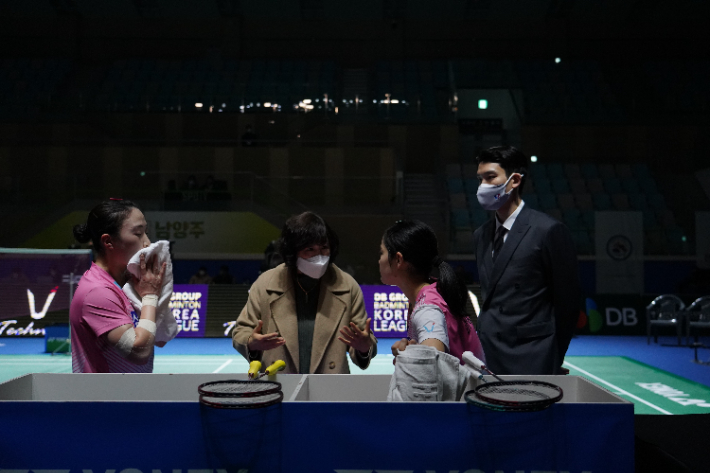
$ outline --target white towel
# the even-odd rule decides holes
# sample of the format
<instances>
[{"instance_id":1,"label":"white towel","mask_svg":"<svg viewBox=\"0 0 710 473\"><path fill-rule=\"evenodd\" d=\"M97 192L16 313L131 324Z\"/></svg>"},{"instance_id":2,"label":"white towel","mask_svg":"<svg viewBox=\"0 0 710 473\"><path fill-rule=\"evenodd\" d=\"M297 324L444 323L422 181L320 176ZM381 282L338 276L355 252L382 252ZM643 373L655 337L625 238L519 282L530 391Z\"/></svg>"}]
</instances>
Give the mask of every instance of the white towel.
<instances>
[{"instance_id":1,"label":"white towel","mask_svg":"<svg viewBox=\"0 0 710 473\"><path fill-rule=\"evenodd\" d=\"M167 263L160 295L156 311L156 330L155 341L162 346L174 338L178 332L178 325L169 307L173 291L173 273L169 250L170 243L165 240L160 240L137 252L130 260L127 267L128 271L135 276L140 278L140 256L144 253L147 262L153 255L157 255L157 264ZM130 281L123 286L123 290L131 302L139 317L142 307L141 299Z\"/></svg>"},{"instance_id":2,"label":"white towel","mask_svg":"<svg viewBox=\"0 0 710 473\"><path fill-rule=\"evenodd\" d=\"M424 345L409 345L405 350L399 352L395 366L395 371L391 380L387 401L459 401L468 383L470 372L462 367L457 357L439 351L435 348Z\"/></svg>"}]
</instances>

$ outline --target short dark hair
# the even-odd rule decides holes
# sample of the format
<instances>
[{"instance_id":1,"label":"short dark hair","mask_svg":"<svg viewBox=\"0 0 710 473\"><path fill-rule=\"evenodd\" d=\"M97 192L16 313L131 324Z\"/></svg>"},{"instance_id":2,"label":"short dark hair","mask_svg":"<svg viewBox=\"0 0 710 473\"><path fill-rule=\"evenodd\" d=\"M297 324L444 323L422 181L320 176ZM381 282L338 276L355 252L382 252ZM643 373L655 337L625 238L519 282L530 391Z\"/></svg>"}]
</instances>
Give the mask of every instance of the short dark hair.
<instances>
[{"instance_id":1,"label":"short dark hair","mask_svg":"<svg viewBox=\"0 0 710 473\"><path fill-rule=\"evenodd\" d=\"M328 244L330 248L330 263L334 262L338 254L339 248L339 240L337 235L328 225L323 218L313 212L307 211L295 216L290 217L284 224L278 246L281 255L287 267L296 269L298 252L306 248L311 245L317 244L321 245Z\"/></svg>"},{"instance_id":2,"label":"short dark hair","mask_svg":"<svg viewBox=\"0 0 710 473\"><path fill-rule=\"evenodd\" d=\"M92 242L93 250L100 254L104 254L104 249L101 240L101 235L106 234L115 237L120 235L120 231L124 221L130 214L133 208L138 208L133 202L126 200L108 200L102 202L93 208L88 215L86 223L73 226L73 233L76 240L80 243Z\"/></svg>"},{"instance_id":3,"label":"short dark hair","mask_svg":"<svg viewBox=\"0 0 710 473\"><path fill-rule=\"evenodd\" d=\"M520 185L518 187L518 195L522 195L524 185L527 179L527 168L528 158L520 151L514 147L510 146L496 146L482 151L476 158L477 164L488 163L498 163L506 173L506 177L510 177L514 172L523 175Z\"/></svg>"}]
</instances>

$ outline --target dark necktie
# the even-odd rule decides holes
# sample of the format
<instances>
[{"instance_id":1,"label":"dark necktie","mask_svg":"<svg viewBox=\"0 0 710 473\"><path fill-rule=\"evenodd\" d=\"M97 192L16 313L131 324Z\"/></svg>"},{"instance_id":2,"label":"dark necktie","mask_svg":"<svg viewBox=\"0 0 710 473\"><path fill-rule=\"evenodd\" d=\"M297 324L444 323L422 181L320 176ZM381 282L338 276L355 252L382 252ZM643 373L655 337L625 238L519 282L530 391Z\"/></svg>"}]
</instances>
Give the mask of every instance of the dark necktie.
<instances>
[{"instance_id":1,"label":"dark necktie","mask_svg":"<svg viewBox=\"0 0 710 473\"><path fill-rule=\"evenodd\" d=\"M494 238L493 245L493 252L492 257L494 263L502 247L504 240L504 236L507 231L505 227L501 225L496 231Z\"/></svg>"}]
</instances>

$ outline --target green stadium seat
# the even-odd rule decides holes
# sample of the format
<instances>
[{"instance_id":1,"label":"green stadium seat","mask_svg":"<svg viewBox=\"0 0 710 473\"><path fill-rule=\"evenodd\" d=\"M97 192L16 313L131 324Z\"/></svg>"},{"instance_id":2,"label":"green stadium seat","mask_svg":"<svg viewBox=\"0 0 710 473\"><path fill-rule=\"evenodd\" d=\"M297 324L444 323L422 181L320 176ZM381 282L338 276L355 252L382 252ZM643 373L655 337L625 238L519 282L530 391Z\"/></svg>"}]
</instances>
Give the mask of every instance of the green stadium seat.
<instances>
[{"instance_id":1,"label":"green stadium seat","mask_svg":"<svg viewBox=\"0 0 710 473\"><path fill-rule=\"evenodd\" d=\"M467 205L466 196L463 192L459 193L453 193L449 195L450 203L452 209L467 209Z\"/></svg>"},{"instance_id":2,"label":"green stadium seat","mask_svg":"<svg viewBox=\"0 0 710 473\"><path fill-rule=\"evenodd\" d=\"M569 209L576 209L576 205L575 200L573 195L569 193L562 193L557 195L557 200L560 208L563 212Z\"/></svg>"},{"instance_id":3,"label":"green stadium seat","mask_svg":"<svg viewBox=\"0 0 710 473\"><path fill-rule=\"evenodd\" d=\"M540 205L539 200L537 194L533 193L528 193L526 192L522 197L522 198L525 203L525 205L529 205L531 209L540 210Z\"/></svg>"},{"instance_id":4,"label":"green stadium seat","mask_svg":"<svg viewBox=\"0 0 710 473\"><path fill-rule=\"evenodd\" d=\"M652 178L650 171L646 164L641 163L637 164L634 164L631 166L632 174L638 178Z\"/></svg>"},{"instance_id":5,"label":"green stadium seat","mask_svg":"<svg viewBox=\"0 0 710 473\"><path fill-rule=\"evenodd\" d=\"M605 192L604 184L601 178L589 178L586 183L588 191L593 194L601 193Z\"/></svg>"},{"instance_id":6,"label":"green stadium seat","mask_svg":"<svg viewBox=\"0 0 710 473\"><path fill-rule=\"evenodd\" d=\"M622 193L617 194L612 194L611 197L612 203L615 210L626 211L630 210L630 207L627 195Z\"/></svg>"},{"instance_id":7,"label":"green stadium seat","mask_svg":"<svg viewBox=\"0 0 710 473\"><path fill-rule=\"evenodd\" d=\"M622 192L621 182L620 179L613 177L615 178L608 178L604 179L604 186L606 193L611 194L618 194Z\"/></svg>"},{"instance_id":8,"label":"green stadium seat","mask_svg":"<svg viewBox=\"0 0 710 473\"><path fill-rule=\"evenodd\" d=\"M645 195L641 193L629 193L628 198L630 207L634 210L644 210L649 208L649 206Z\"/></svg>"},{"instance_id":9,"label":"green stadium seat","mask_svg":"<svg viewBox=\"0 0 710 473\"><path fill-rule=\"evenodd\" d=\"M564 193L570 193L570 189L568 180L564 177L558 177L551 180L552 191L557 194Z\"/></svg>"},{"instance_id":10,"label":"green stadium seat","mask_svg":"<svg viewBox=\"0 0 710 473\"><path fill-rule=\"evenodd\" d=\"M550 181L546 178L541 178L535 177L535 189L538 195L551 194L553 193Z\"/></svg>"},{"instance_id":11,"label":"green stadium seat","mask_svg":"<svg viewBox=\"0 0 710 473\"><path fill-rule=\"evenodd\" d=\"M592 195L592 198L595 210L604 211L611 210L612 206L611 200L608 194L604 193L597 193Z\"/></svg>"},{"instance_id":12,"label":"green stadium seat","mask_svg":"<svg viewBox=\"0 0 710 473\"><path fill-rule=\"evenodd\" d=\"M447 180L447 186L450 193L455 193L464 192L464 184L461 178L449 177Z\"/></svg>"},{"instance_id":13,"label":"green stadium seat","mask_svg":"<svg viewBox=\"0 0 710 473\"><path fill-rule=\"evenodd\" d=\"M599 172L599 177L606 180L612 178L617 178L616 173L613 165L609 164L603 164L598 166Z\"/></svg>"},{"instance_id":14,"label":"green stadium seat","mask_svg":"<svg viewBox=\"0 0 710 473\"><path fill-rule=\"evenodd\" d=\"M581 173L583 178L588 179L594 179L599 178L599 173L596 164L590 163L586 163L581 165Z\"/></svg>"},{"instance_id":15,"label":"green stadium seat","mask_svg":"<svg viewBox=\"0 0 710 473\"><path fill-rule=\"evenodd\" d=\"M452 209L451 214L451 220L453 228L457 230L462 229L470 229L470 219L469 214L467 209Z\"/></svg>"},{"instance_id":16,"label":"green stadium seat","mask_svg":"<svg viewBox=\"0 0 710 473\"><path fill-rule=\"evenodd\" d=\"M540 208L544 211L555 208L558 206L556 197L552 194L538 194L540 204Z\"/></svg>"},{"instance_id":17,"label":"green stadium seat","mask_svg":"<svg viewBox=\"0 0 710 473\"><path fill-rule=\"evenodd\" d=\"M621 180L621 184L622 188L626 193L631 194L641 194L641 188L639 183L636 179L632 177L628 177Z\"/></svg>"}]
</instances>

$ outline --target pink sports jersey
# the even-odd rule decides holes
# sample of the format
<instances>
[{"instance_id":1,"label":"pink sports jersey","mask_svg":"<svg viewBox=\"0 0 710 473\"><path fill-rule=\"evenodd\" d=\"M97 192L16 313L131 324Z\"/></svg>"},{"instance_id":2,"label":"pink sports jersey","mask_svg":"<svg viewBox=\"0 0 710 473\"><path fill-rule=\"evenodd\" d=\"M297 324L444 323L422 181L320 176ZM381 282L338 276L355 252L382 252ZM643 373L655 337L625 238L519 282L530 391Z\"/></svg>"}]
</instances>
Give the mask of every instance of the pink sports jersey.
<instances>
[{"instance_id":1,"label":"pink sports jersey","mask_svg":"<svg viewBox=\"0 0 710 473\"><path fill-rule=\"evenodd\" d=\"M143 365L137 365L124 358L107 340L106 334L115 328L128 324L136 326L139 320L129 300L117 282L103 269L93 263L91 268L85 272L74 295L70 309L72 362L72 370L76 373L149 373L153 371L153 352L150 356L147 363Z\"/></svg>"},{"instance_id":2,"label":"pink sports jersey","mask_svg":"<svg viewBox=\"0 0 710 473\"><path fill-rule=\"evenodd\" d=\"M479 359L485 361L485 356L481 344L474 326L467 316L456 318L450 311L446 302L437 290L437 282L423 287L418 294L415 305L410 304L408 317L411 319L413 312L422 307L427 305L431 305L436 307L443 312L446 322L449 341L449 353L461 360L461 364L463 364L462 356L464 351L470 351ZM408 333L410 339L417 339L411 331L412 324L410 319L408 325L410 333Z\"/></svg>"}]
</instances>

